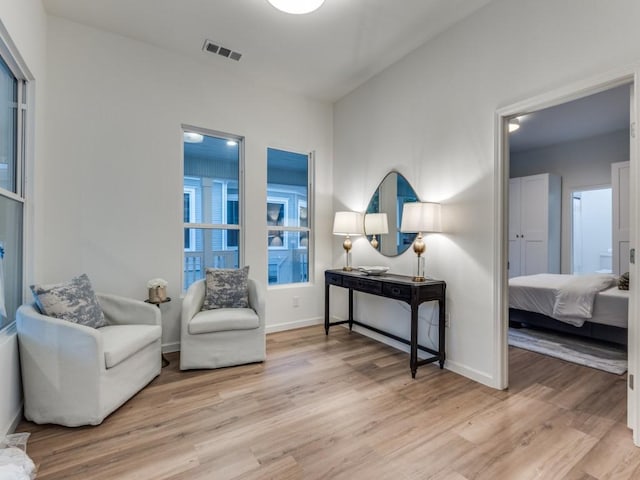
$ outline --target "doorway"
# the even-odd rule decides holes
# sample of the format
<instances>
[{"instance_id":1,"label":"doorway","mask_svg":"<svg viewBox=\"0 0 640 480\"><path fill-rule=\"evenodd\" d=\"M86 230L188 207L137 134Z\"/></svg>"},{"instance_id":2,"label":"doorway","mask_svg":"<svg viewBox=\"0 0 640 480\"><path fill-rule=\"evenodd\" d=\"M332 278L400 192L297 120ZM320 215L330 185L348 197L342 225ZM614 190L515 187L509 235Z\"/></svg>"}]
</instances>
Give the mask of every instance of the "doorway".
<instances>
[{"instance_id":1,"label":"doorway","mask_svg":"<svg viewBox=\"0 0 640 480\"><path fill-rule=\"evenodd\" d=\"M496 365L496 375L502 388L508 388L509 363L507 334L509 293L508 288L508 199L510 171L509 138L509 121L517 118L522 126L524 117L540 110L566 103L627 84L630 88L631 124L635 123L636 112L634 95L636 71L624 73L612 74L610 78L586 81L509 106L498 111L496 117L497 146L496 167L496 214L498 221L498 250L496 258L496 340L499 353ZM630 293L629 312L629 377L631 382L636 372L638 335L635 308L636 289L632 288ZM634 442L640 446L640 426L637 422L637 405L640 401L640 397L629 387L628 392L628 425L634 430ZM639 176L634 166L636 161L637 141L631 133L629 157L631 165L631 189L635 191ZM570 255L567 268L567 252L565 247L565 257L562 262L565 273L571 273L573 260ZM631 218L632 241L635 242L638 226L635 218ZM562 196L569 206L573 201L572 196ZM635 265L629 265L632 277L636 270ZM570 241L563 231L563 242ZM562 213L568 213L566 207ZM590 190L586 188L578 191ZM632 204L631 209L636 210Z\"/></svg>"},{"instance_id":2,"label":"doorway","mask_svg":"<svg viewBox=\"0 0 640 480\"><path fill-rule=\"evenodd\" d=\"M578 275L592 273L613 273L612 262L612 214L613 210L612 191L611 187L604 188L581 189L571 191L571 219L572 227L571 250L572 266L571 273Z\"/></svg>"}]
</instances>

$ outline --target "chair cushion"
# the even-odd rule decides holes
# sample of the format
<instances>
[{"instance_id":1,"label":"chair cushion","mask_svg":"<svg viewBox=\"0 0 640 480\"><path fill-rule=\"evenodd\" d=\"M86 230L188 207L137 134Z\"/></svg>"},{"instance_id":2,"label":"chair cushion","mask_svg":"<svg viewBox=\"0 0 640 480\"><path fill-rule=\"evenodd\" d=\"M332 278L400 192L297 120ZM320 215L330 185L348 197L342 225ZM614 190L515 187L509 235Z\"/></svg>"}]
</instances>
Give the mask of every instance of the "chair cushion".
<instances>
[{"instance_id":1,"label":"chair cushion","mask_svg":"<svg viewBox=\"0 0 640 480\"><path fill-rule=\"evenodd\" d=\"M106 368L111 368L133 355L148 345L159 339L162 333L161 326L157 325L108 325L97 330L102 334Z\"/></svg>"},{"instance_id":2,"label":"chair cushion","mask_svg":"<svg viewBox=\"0 0 640 480\"><path fill-rule=\"evenodd\" d=\"M249 306L248 301L248 278L249 266L246 266L241 269L224 269L206 268L206 290L202 310L224 308L246 308Z\"/></svg>"},{"instance_id":3,"label":"chair cushion","mask_svg":"<svg viewBox=\"0 0 640 480\"><path fill-rule=\"evenodd\" d=\"M188 327L189 334L199 334L224 331L237 330L244 330L255 329L259 327L259 318L255 311L250 308L220 308L222 309L204 310L196 314L190 321Z\"/></svg>"},{"instance_id":4,"label":"chair cushion","mask_svg":"<svg viewBox=\"0 0 640 480\"><path fill-rule=\"evenodd\" d=\"M34 295L36 304L42 314L52 317L95 328L99 328L108 325L87 274L83 274L63 283L44 285L34 285L30 287Z\"/></svg>"}]
</instances>

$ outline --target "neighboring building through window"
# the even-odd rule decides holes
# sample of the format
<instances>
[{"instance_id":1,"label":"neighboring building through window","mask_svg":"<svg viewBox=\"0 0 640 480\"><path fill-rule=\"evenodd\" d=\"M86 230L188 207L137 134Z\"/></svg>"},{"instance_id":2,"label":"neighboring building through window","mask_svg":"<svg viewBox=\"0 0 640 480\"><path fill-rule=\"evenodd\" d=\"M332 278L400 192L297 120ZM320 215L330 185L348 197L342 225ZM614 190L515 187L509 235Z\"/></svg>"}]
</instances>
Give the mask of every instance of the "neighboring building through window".
<instances>
[{"instance_id":1,"label":"neighboring building through window","mask_svg":"<svg viewBox=\"0 0 640 480\"><path fill-rule=\"evenodd\" d=\"M296 153L271 148L267 149L267 216L268 282L273 285L309 282L311 224L311 212L309 200L311 196L311 155Z\"/></svg>"},{"instance_id":2,"label":"neighboring building through window","mask_svg":"<svg viewBox=\"0 0 640 480\"><path fill-rule=\"evenodd\" d=\"M24 135L26 104L26 81L17 68L10 67L10 59L0 57L0 268L0 329L15 320L15 310L22 304L24 256L23 250L24 212Z\"/></svg>"},{"instance_id":3,"label":"neighboring building through window","mask_svg":"<svg viewBox=\"0 0 640 480\"><path fill-rule=\"evenodd\" d=\"M242 158L242 138L233 136L184 127L183 213L184 236L183 288L187 289L190 284L204 277L206 267L227 268L238 268L240 264L241 212L240 177Z\"/></svg>"}]
</instances>

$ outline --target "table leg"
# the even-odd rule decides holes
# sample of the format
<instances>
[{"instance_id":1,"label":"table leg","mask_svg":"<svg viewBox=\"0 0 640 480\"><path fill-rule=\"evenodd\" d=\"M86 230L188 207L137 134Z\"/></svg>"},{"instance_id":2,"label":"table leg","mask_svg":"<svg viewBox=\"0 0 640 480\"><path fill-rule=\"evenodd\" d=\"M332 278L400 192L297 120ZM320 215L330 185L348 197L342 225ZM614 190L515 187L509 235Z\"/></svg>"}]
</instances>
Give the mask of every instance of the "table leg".
<instances>
[{"instance_id":1,"label":"table leg","mask_svg":"<svg viewBox=\"0 0 640 480\"><path fill-rule=\"evenodd\" d=\"M410 366L412 378L415 378L417 370L417 363L418 361L417 356L418 334L418 305L417 301L414 297L411 302L411 329L410 352Z\"/></svg>"},{"instance_id":2,"label":"table leg","mask_svg":"<svg viewBox=\"0 0 640 480\"><path fill-rule=\"evenodd\" d=\"M440 369L443 369L444 363L446 358L445 351L445 341L446 319L446 308L445 301L444 297L438 301L439 311L439 363Z\"/></svg>"},{"instance_id":3,"label":"table leg","mask_svg":"<svg viewBox=\"0 0 640 480\"><path fill-rule=\"evenodd\" d=\"M325 304L324 321L325 335L328 335L329 329L329 321L330 299L330 285L329 283L325 283Z\"/></svg>"},{"instance_id":4,"label":"table leg","mask_svg":"<svg viewBox=\"0 0 640 480\"><path fill-rule=\"evenodd\" d=\"M349 326L349 330L352 331L353 325L353 289L349 289L348 298L349 307L348 316Z\"/></svg>"}]
</instances>

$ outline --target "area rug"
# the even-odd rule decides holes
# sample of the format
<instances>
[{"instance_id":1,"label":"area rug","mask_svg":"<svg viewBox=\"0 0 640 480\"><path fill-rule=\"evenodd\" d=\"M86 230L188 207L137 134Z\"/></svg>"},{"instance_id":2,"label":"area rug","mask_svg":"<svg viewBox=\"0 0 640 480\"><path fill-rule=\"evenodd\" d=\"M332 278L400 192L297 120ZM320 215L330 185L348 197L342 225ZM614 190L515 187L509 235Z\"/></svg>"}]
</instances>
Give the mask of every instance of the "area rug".
<instances>
[{"instance_id":1,"label":"area rug","mask_svg":"<svg viewBox=\"0 0 640 480\"><path fill-rule=\"evenodd\" d=\"M543 354L574 363L620 375L627 371L627 355L625 350L621 347L591 340L551 332L524 328L517 329L509 328L509 345Z\"/></svg>"}]
</instances>

